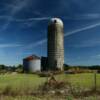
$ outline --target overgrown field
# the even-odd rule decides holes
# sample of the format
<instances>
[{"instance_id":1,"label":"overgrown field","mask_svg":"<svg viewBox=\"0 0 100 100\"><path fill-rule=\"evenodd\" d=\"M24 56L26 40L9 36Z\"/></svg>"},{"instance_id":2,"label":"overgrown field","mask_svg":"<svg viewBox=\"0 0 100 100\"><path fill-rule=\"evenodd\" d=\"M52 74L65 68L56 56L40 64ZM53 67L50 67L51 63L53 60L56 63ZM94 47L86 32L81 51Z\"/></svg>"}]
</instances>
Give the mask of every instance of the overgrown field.
<instances>
[{"instance_id":1,"label":"overgrown field","mask_svg":"<svg viewBox=\"0 0 100 100\"><path fill-rule=\"evenodd\" d=\"M71 99L74 98L72 95L64 96L63 99L62 99L58 96L55 97L53 94L53 96L49 95L43 95L45 94L37 96L38 95L34 94L39 88L39 86L45 82L46 82L48 78L46 77L39 77L38 75L30 74L3 74L5 75L0 75L0 100L48 100L46 99L51 100L58 100L57 98L59 98L59 100L78 100L78 99ZM72 86L77 90L81 88L81 90L83 89L90 90L94 88L95 87L94 74L92 73L85 73L81 74L64 74L56 75L55 78L57 81L63 81L67 83L67 82L71 84L71 86ZM96 94L93 94L93 97L92 94L88 97L84 97L86 98L81 100L99 100L100 100L99 96L100 95L96 96ZM96 84L97 90L100 90L100 74L97 74L97 82ZM97 97L98 97L99 99L93 99ZM79 99L80 100L82 99Z\"/></svg>"},{"instance_id":2,"label":"overgrown field","mask_svg":"<svg viewBox=\"0 0 100 100\"><path fill-rule=\"evenodd\" d=\"M70 82L71 84L77 86L82 87L88 89L93 88L95 85L95 77L94 73L83 73L79 74L65 74L59 75L58 74L57 79L60 80L64 81L62 80ZM100 74L96 74L96 85L97 89L100 89Z\"/></svg>"}]
</instances>

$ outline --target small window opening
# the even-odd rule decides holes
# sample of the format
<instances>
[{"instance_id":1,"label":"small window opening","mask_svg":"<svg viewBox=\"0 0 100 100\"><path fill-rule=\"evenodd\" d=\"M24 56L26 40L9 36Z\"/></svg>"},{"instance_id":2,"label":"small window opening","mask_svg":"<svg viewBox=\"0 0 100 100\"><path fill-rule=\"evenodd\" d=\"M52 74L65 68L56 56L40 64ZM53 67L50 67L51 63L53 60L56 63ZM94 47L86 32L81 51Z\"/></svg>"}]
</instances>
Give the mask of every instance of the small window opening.
<instances>
[{"instance_id":1,"label":"small window opening","mask_svg":"<svg viewBox=\"0 0 100 100\"><path fill-rule=\"evenodd\" d=\"M57 23L57 20L54 20L54 23Z\"/></svg>"}]
</instances>

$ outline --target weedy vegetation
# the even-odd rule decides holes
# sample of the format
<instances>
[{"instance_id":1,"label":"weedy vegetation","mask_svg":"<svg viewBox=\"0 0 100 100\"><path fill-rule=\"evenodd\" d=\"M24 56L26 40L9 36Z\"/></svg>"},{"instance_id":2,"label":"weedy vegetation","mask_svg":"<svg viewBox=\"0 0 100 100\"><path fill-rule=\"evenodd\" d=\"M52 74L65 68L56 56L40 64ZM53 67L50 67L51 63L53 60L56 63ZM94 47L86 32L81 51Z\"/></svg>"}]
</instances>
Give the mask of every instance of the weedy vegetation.
<instances>
[{"instance_id":1,"label":"weedy vegetation","mask_svg":"<svg viewBox=\"0 0 100 100\"><path fill-rule=\"evenodd\" d=\"M7 73L5 74L1 74L0 77L0 100L48 100L46 99L51 100L100 100L100 74L97 74L96 81L97 79L96 86L96 90L94 90L95 84L94 79L94 75L93 73L89 73L71 74L62 74L54 75L54 79L56 80L50 80L50 77L40 77L39 75L33 74L21 74L13 73L7 74Z\"/></svg>"}]
</instances>

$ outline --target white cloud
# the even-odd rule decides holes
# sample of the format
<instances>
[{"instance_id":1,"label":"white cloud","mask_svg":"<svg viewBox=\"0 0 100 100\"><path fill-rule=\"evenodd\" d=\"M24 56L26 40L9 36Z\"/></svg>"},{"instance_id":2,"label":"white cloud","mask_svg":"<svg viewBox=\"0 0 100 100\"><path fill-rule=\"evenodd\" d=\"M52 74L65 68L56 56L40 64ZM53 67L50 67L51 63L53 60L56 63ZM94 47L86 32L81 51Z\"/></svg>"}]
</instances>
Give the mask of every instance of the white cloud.
<instances>
[{"instance_id":1,"label":"white cloud","mask_svg":"<svg viewBox=\"0 0 100 100\"><path fill-rule=\"evenodd\" d=\"M99 19L100 19L100 13L87 13L83 14L75 14L77 15L63 17L63 19L72 20L91 20L96 19L94 20Z\"/></svg>"},{"instance_id":2,"label":"white cloud","mask_svg":"<svg viewBox=\"0 0 100 100\"><path fill-rule=\"evenodd\" d=\"M78 44L70 45L70 47L80 48L81 46L81 48L88 47L100 46L100 40L91 39L89 40L82 41L82 42Z\"/></svg>"},{"instance_id":3,"label":"white cloud","mask_svg":"<svg viewBox=\"0 0 100 100\"><path fill-rule=\"evenodd\" d=\"M97 59L100 59L100 54L96 54L98 55L93 55L89 58Z\"/></svg>"},{"instance_id":4,"label":"white cloud","mask_svg":"<svg viewBox=\"0 0 100 100\"><path fill-rule=\"evenodd\" d=\"M24 55L25 53L26 55L29 54L31 55L32 53L28 51L28 54L27 51L28 50L29 50L35 47L40 46L48 41L46 40L48 39L43 39L34 43L32 43L28 45L24 46L26 45L22 46L23 47L19 49L17 53L16 51L16 55L20 55L23 54L22 52L24 51Z\"/></svg>"},{"instance_id":5,"label":"white cloud","mask_svg":"<svg viewBox=\"0 0 100 100\"><path fill-rule=\"evenodd\" d=\"M79 16L82 17L84 19L96 19L100 18L100 13L89 13L85 14Z\"/></svg>"},{"instance_id":6,"label":"white cloud","mask_svg":"<svg viewBox=\"0 0 100 100\"><path fill-rule=\"evenodd\" d=\"M34 18L22 19L14 19L14 21L21 22L34 21L38 21L47 20L51 18L49 17L37 17L39 18Z\"/></svg>"},{"instance_id":7,"label":"white cloud","mask_svg":"<svg viewBox=\"0 0 100 100\"><path fill-rule=\"evenodd\" d=\"M12 7L9 13L10 13L10 15L7 19L6 23L4 24L0 30L1 31L6 30L10 23L13 19L13 16L23 8L26 6L27 6L28 2L28 0L24 0L20 1L21 0L18 0L14 1L12 5L15 5L13 6Z\"/></svg>"},{"instance_id":8,"label":"white cloud","mask_svg":"<svg viewBox=\"0 0 100 100\"><path fill-rule=\"evenodd\" d=\"M64 35L64 37L66 37L77 33L80 32L90 29L95 28L95 27L100 26L100 21L99 23L93 24L82 28L73 30L74 31L66 32ZM75 46L77 47L86 47L95 45L100 43L100 41L94 41L96 42L90 41L91 43L86 44L88 43L83 43L83 46L82 44L78 45ZM35 47L41 45L46 42L47 42L46 39L42 39L44 40L37 41L36 43L32 43L31 46L32 48L32 46Z\"/></svg>"},{"instance_id":9,"label":"white cloud","mask_svg":"<svg viewBox=\"0 0 100 100\"><path fill-rule=\"evenodd\" d=\"M92 29L96 27L100 26L100 22L98 23L96 23L82 28L76 29L72 31L68 32L67 32L63 35L66 37L70 35L75 34L79 32L81 32L87 30Z\"/></svg>"},{"instance_id":10,"label":"white cloud","mask_svg":"<svg viewBox=\"0 0 100 100\"><path fill-rule=\"evenodd\" d=\"M17 47L21 47L23 45L19 44L0 44L0 48L4 48Z\"/></svg>"},{"instance_id":11,"label":"white cloud","mask_svg":"<svg viewBox=\"0 0 100 100\"><path fill-rule=\"evenodd\" d=\"M39 46L47 42L47 39L43 39L43 40L38 41L34 43L32 43L25 48L26 49L28 49Z\"/></svg>"},{"instance_id":12,"label":"white cloud","mask_svg":"<svg viewBox=\"0 0 100 100\"><path fill-rule=\"evenodd\" d=\"M33 11L32 13L39 16L44 16L46 15L38 11Z\"/></svg>"}]
</instances>

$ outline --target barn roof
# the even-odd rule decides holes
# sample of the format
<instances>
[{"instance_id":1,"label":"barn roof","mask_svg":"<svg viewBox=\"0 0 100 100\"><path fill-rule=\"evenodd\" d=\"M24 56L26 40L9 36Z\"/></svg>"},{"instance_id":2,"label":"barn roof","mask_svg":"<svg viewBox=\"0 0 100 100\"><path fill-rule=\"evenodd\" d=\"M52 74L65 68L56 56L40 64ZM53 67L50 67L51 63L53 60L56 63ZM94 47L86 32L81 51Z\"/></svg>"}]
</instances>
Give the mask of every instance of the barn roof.
<instances>
[{"instance_id":1,"label":"barn roof","mask_svg":"<svg viewBox=\"0 0 100 100\"><path fill-rule=\"evenodd\" d=\"M29 56L23 59L24 60L36 60L41 58L35 55L30 55L32 56Z\"/></svg>"}]
</instances>

